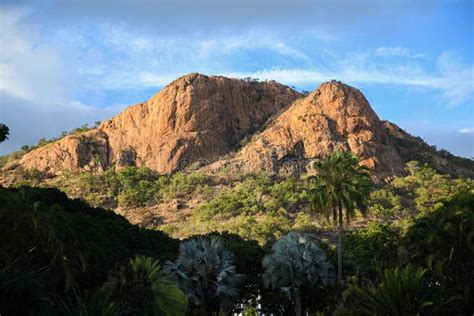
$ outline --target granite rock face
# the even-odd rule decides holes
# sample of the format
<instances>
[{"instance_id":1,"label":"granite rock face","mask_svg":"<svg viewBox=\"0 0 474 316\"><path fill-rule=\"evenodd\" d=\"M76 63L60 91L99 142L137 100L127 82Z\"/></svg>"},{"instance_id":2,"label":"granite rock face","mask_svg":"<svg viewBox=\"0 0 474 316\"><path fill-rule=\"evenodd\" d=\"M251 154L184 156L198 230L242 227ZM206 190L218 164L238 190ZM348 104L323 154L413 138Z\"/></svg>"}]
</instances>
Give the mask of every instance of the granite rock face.
<instances>
[{"instance_id":1,"label":"granite rock face","mask_svg":"<svg viewBox=\"0 0 474 316\"><path fill-rule=\"evenodd\" d=\"M249 143L240 150L229 162L247 171L254 171L264 169L270 171L290 168L305 169L308 162L334 150L349 150L357 154L361 159L361 163L373 169L376 176L382 178L403 173L403 162L390 137L386 132L381 122L360 91L337 81L323 84L316 90L303 99L298 99L289 108L274 119L264 131L254 136Z\"/></svg>"},{"instance_id":2,"label":"granite rock face","mask_svg":"<svg viewBox=\"0 0 474 316\"><path fill-rule=\"evenodd\" d=\"M103 171L109 166L108 161L109 146L108 145L107 135L101 130L96 129L76 135L67 136L60 140L38 148L24 155L18 163L25 169L34 169L51 174L58 174L65 170L71 171L86 170L99 172Z\"/></svg>"},{"instance_id":3,"label":"granite rock face","mask_svg":"<svg viewBox=\"0 0 474 316\"><path fill-rule=\"evenodd\" d=\"M296 91L275 82L251 82L221 77L210 77L199 74L190 74L174 81L146 102L137 104L129 107L115 117L102 123L96 130L80 135L69 136L28 153L18 163L28 170L32 168L55 175L65 169L72 171L86 168L101 169L113 166L121 167L131 165L146 166L161 173L169 173L180 169L191 163L208 164L237 148L243 138L259 129L268 118L293 102L299 95Z\"/></svg>"},{"instance_id":4,"label":"granite rock face","mask_svg":"<svg viewBox=\"0 0 474 316\"><path fill-rule=\"evenodd\" d=\"M177 79L147 101L129 107L116 116L102 123L98 128L79 134L67 136L57 141L33 150L5 168L36 169L54 176L65 170L73 172L84 170L99 172L111 167L145 166L161 173L170 173L194 164L201 166L204 171L213 172L229 167L238 172L255 172L263 170L276 173L309 171L310 162L334 150L350 150L361 157L361 163L371 168L375 177L384 179L403 174L405 161L413 160L428 161L441 172L472 176L474 171L461 168L444 158L419 138L410 135L392 123L380 120L360 91L337 81L325 83L305 97L288 87L272 81L258 82L203 75L194 73Z\"/></svg>"}]
</instances>

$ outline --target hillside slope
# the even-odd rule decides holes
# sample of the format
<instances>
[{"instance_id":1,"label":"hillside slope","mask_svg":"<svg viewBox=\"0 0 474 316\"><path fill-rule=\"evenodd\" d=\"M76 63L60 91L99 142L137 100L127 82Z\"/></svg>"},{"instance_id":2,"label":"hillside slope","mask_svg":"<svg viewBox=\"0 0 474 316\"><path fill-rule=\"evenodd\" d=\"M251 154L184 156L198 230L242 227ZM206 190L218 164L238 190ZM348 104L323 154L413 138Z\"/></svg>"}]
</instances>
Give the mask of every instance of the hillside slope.
<instances>
[{"instance_id":1,"label":"hillside slope","mask_svg":"<svg viewBox=\"0 0 474 316\"><path fill-rule=\"evenodd\" d=\"M143 165L162 173L168 173L183 168L190 163L196 162L206 164L215 160L237 147L241 139L257 130L272 115L295 100L299 95L296 91L275 82L251 82L221 77L210 77L199 74L190 74L174 81L147 101L129 107L115 117L102 123L97 129L78 135L69 136L26 154L18 163L25 169L34 169L52 174L57 174L64 170L76 171L81 169L101 171L111 166Z\"/></svg>"},{"instance_id":2,"label":"hillside slope","mask_svg":"<svg viewBox=\"0 0 474 316\"><path fill-rule=\"evenodd\" d=\"M255 171L263 169L269 171L277 171L290 168L292 172L305 170L308 162L334 150L349 150L360 156L363 164L373 169L378 178L383 178L401 174L403 170L402 160L390 137L386 132L381 122L363 95L359 90L338 82L329 82L324 84L305 98L297 100L284 112L274 119L264 131L258 134L231 159L230 163L246 171Z\"/></svg>"},{"instance_id":3,"label":"hillside slope","mask_svg":"<svg viewBox=\"0 0 474 316\"><path fill-rule=\"evenodd\" d=\"M196 74L191 74L177 79L147 101L129 107L116 116L102 123L98 128L69 136L30 151L17 160L4 166L3 171L34 170L54 176L66 171L71 172L84 171L101 172L111 167L144 166L163 174L182 170L191 164L196 164L208 172L220 171L223 167L230 168L237 173L253 172L262 170L283 175L287 172L300 174L307 171L311 161L336 149L352 151L360 156L363 164L371 168L375 177L381 180L404 174L404 163L413 159L426 162L439 171L457 176L474 177L474 162L454 156L445 151L437 151L422 140L407 133L392 123L380 120L362 93L357 89L336 81L325 83L306 97L287 87L273 81L265 82L248 81ZM6 181L2 176L0 183L11 183L12 179Z\"/></svg>"}]
</instances>

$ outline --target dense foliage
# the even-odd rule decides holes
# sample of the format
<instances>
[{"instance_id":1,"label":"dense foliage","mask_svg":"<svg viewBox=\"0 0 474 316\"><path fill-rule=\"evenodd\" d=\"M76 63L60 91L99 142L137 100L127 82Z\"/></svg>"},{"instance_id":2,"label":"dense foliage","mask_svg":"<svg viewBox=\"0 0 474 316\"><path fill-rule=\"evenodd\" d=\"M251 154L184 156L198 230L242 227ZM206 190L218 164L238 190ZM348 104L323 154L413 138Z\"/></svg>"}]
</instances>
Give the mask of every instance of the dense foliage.
<instances>
[{"instance_id":1,"label":"dense foliage","mask_svg":"<svg viewBox=\"0 0 474 316\"><path fill-rule=\"evenodd\" d=\"M146 230L132 225L122 217L108 211L92 208L80 200L69 200L65 194L54 189L38 189L23 187L8 189L0 187L0 304L4 314L21 314L31 310L47 314L65 313L78 303L84 291L92 291L106 280L109 270L136 254L150 255L163 261L175 258L177 254L178 242L157 231Z\"/></svg>"},{"instance_id":2,"label":"dense foliage","mask_svg":"<svg viewBox=\"0 0 474 316\"><path fill-rule=\"evenodd\" d=\"M409 229L403 239L404 255L403 260L427 267L431 273L433 281L433 286L438 292L437 301L442 304L442 309L460 312L474 310L474 291L473 287L474 281L474 190L462 191L444 203L443 207L419 217Z\"/></svg>"},{"instance_id":3,"label":"dense foliage","mask_svg":"<svg viewBox=\"0 0 474 316\"><path fill-rule=\"evenodd\" d=\"M0 143L3 142L8 139L9 131L9 127L2 123L0 123Z\"/></svg>"},{"instance_id":4,"label":"dense foliage","mask_svg":"<svg viewBox=\"0 0 474 316\"><path fill-rule=\"evenodd\" d=\"M178 316L185 315L187 307L187 301L185 295L180 289L178 285L161 267L159 261L150 257L138 256L130 260L129 264L125 264L111 273L108 281L101 287L97 289L94 295L101 294L105 294L105 298L100 301L96 300L93 304L86 304L91 315L91 307L95 307L95 311L99 314L103 312L104 300L108 305L107 311L111 305L114 310L114 314L125 315L161 315ZM102 303L98 307L96 302Z\"/></svg>"},{"instance_id":5,"label":"dense foliage","mask_svg":"<svg viewBox=\"0 0 474 316\"><path fill-rule=\"evenodd\" d=\"M181 237L189 237L182 245L191 256L181 263L177 261L180 242L156 230L149 230L132 225L122 217L100 208L93 208L81 200L72 200L56 189L20 187L0 190L0 314L79 314L83 315L154 314L177 315L202 312L197 293L202 290L201 281L179 282L175 277L178 270L189 272L192 267L216 266L209 258L220 261L219 268L202 269L207 278L216 282L204 309L216 313L223 310L253 315L251 311L279 315L295 314L296 297L294 293L289 297L279 288L304 284L301 293L302 310L320 315L376 315L388 310L398 314L443 314L468 315L473 313L474 255L473 243L474 211L474 187L472 179L458 179L436 173L427 166L412 162L407 165L407 176L394 178L390 183L377 185L368 196L366 218L357 213L353 224L344 224L345 236L343 240L344 285L326 288L319 278L314 286L298 273L284 274L295 282L266 288L269 283L268 263L262 266L262 258L274 255L275 242L291 231L306 232L309 239L319 249L313 253L324 253L328 266L337 264L337 235L323 212L321 216L310 212L312 188L303 179L293 178L280 179L261 174L235 178L212 177L196 172L182 172L171 175L159 175L143 167L131 167L99 174L83 173L78 176L65 173L61 179L63 189L71 195L77 190L100 204L104 201L119 203L123 207L148 206L168 201L195 198L199 202L184 222L168 223L162 227ZM297 243L286 248L290 259L277 261L289 267L298 263L297 254L303 249L314 249ZM236 281L219 284L216 272L237 276ZM42 175L30 170L28 183L41 183ZM169 259L176 267L171 275L161 265ZM196 261L197 253L208 261L205 265ZM210 240L219 236L219 246ZM188 241L194 247L184 247ZM220 286L220 295L215 291Z\"/></svg>"},{"instance_id":6,"label":"dense foliage","mask_svg":"<svg viewBox=\"0 0 474 316\"><path fill-rule=\"evenodd\" d=\"M403 316L420 315L434 303L427 298L429 294L426 287L427 275L427 270L422 268L414 269L410 264L403 268L385 269L375 281L367 281L361 285L349 285L349 292L353 295L355 300L351 312L352 315L359 315L376 316L380 315Z\"/></svg>"},{"instance_id":7,"label":"dense foliage","mask_svg":"<svg viewBox=\"0 0 474 316\"><path fill-rule=\"evenodd\" d=\"M198 237L181 243L178 257L175 262L168 262L166 266L167 270L173 275L180 285L181 289L185 292L193 314L206 315L218 315L221 309L229 311L233 309L234 302L239 295L239 289L243 285L244 275L237 274L234 262L234 255L225 249L220 239L215 236L208 238Z\"/></svg>"},{"instance_id":8,"label":"dense foliage","mask_svg":"<svg viewBox=\"0 0 474 316\"><path fill-rule=\"evenodd\" d=\"M326 254L321 248L312 241L309 235L292 232L275 243L272 248L272 253L263 259L262 264L265 271L262 277L264 286L283 291L293 303L294 301L295 315L300 316L304 310L301 297L303 292L318 286L323 287L335 285L335 276L334 267L331 262L327 259Z\"/></svg>"},{"instance_id":9,"label":"dense foliage","mask_svg":"<svg viewBox=\"0 0 474 316\"><path fill-rule=\"evenodd\" d=\"M126 167L119 170L112 168L101 174L97 174L88 172L83 172L76 175L72 175L66 172L62 178L58 178L54 184L59 187L61 187L67 192L74 195L78 190L82 197L89 201L99 205L107 201L114 201L118 206L127 207L138 207L156 204L161 202L165 202L171 199L185 196L194 192L205 194L208 190L207 183L211 182L208 176L201 173L192 173L178 172L172 175L161 175L145 167Z\"/></svg>"}]
</instances>

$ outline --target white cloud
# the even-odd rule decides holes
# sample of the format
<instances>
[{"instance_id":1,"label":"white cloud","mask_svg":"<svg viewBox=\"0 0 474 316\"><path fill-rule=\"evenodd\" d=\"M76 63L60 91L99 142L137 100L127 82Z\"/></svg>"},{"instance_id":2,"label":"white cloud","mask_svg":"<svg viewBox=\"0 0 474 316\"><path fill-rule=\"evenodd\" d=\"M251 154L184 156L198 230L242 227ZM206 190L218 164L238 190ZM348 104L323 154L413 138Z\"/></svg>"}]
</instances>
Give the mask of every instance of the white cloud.
<instances>
[{"instance_id":1,"label":"white cloud","mask_svg":"<svg viewBox=\"0 0 474 316\"><path fill-rule=\"evenodd\" d=\"M466 134L474 134L474 127L464 127L466 128L462 128L458 131L461 133Z\"/></svg>"},{"instance_id":2,"label":"white cloud","mask_svg":"<svg viewBox=\"0 0 474 316\"><path fill-rule=\"evenodd\" d=\"M29 29L21 27L21 23L28 17L28 11L23 10L0 10L1 32L0 39L2 44L0 51L0 91L5 91L13 95L18 97L32 100L37 99L41 99L45 101L53 101L52 98L61 97L65 94L63 82L65 81L63 69L60 60L59 52L56 47L43 42L37 34L31 33Z\"/></svg>"},{"instance_id":3,"label":"white cloud","mask_svg":"<svg viewBox=\"0 0 474 316\"><path fill-rule=\"evenodd\" d=\"M358 50L332 50L330 45L318 45L339 39L332 34L310 30L289 37L275 31L256 26L239 31L233 30L198 33L163 34L158 31L148 32L122 24L108 22L97 22L87 25L76 22L57 30L43 30L30 17L31 12L23 10L5 10L0 7L1 39L0 60L0 91L9 97L29 101L29 110L34 106L44 112L43 119L49 116L55 120L77 125L78 120L73 121L65 119L70 114L85 121L88 116L96 118L112 113L121 106L109 111L81 104L79 96L94 93L114 94L126 90L142 90L148 88L160 88L185 73L194 72L235 77L251 77L274 80L291 85L315 86L321 82L336 79L355 85L392 85L428 89L437 93L444 102L452 106L472 101L474 88L474 69L472 64L463 63L461 57L451 52L443 52L434 64L424 55L409 48L382 46L376 49ZM1 119L12 117L13 103L8 105L10 112L0 111ZM50 123L51 129L56 131L63 126ZM1 110L6 108L5 96L0 102ZM34 136L36 132L24 130ZM337 47L344 42L339 40Z\"/></svg>"},{"instance_id":4,"label":"white cloud","mask_svg":"<svg viewBox=\"0 0 474 316\"><path fill-rule=\"evenodd\" d=\"M411 49L397 46L396 47L392 47L380 46L382 47L378 47L375 51L375 55L380 56L388 57L389 56L405 57L412 58L422 58L426 56L423 54L413 52Z\"/></svg>"},{"instance_id":5,"label":"white cloud","mask_svg":"<svg viewBox=\"0 0 474 316\"><path fill-rule=\"evenodd\" d=\"M442 92L443 99L451 106L455 106L461 103L474 100L474 65L470 65L463 63L460 56L453 52L449 51L444 51L439 57L437 61L437 65L441 74L441 76L435 81L434 86Z\"/></svg>"}]
</instances>

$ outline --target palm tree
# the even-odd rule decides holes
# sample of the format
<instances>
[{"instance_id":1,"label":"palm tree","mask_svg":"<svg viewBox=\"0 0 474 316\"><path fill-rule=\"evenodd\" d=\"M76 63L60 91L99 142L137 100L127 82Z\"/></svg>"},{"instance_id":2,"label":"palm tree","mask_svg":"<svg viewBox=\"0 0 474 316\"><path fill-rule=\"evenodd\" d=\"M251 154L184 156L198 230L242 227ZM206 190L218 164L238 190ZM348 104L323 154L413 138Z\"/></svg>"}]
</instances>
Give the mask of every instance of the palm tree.
<instances>
[{"instance_id":1,"label":"palm tree","mask_svg":"<svg viewBox=\"0 0 474 316\"><path fill-rule=\"evenodd\" d=\"M91 298L91 303L96 306L104 306L108 312L109 309L118 310L118 314L163 315L173 316L181 315L185 315L187 304L185 296L177 284L168 273L161 269L159 261L149 257L142 256L138 256L133 259L117 273L104 285L104 291L110 295L109 297L100 294L103 289L98 289L99 293ZM93 306L86 306L90 310L94 310ZM113 305L107 302L108 299L115 303ZM101 301L100 298L104 298L105 302Z\"/></svg>"},{"instance_id":2,"label":"palm tree","mask_svg":"<svg viewBox=\"0 0 474 316\"><path fill-rule=\"evenodd\" d=\"M333 265L327 258L325 252L312 241L307 234L303 234L292 232L282 238L273 245L272 250L272 254L264 257L262 264L265 271L262 277L265 287L271 287L275 289L280 289L286 293L290 299L293 298L295 303L295 312L296 316L300 316L302 312L301 299L301 289L307 286L312 287L319 283L325 286L333 285L335 280L334 269Z\"/></svg>"},{"instance_id":3,"label":"palm tree","mask_svg":"<svg viewBox=\"0 0 474 316\"><path fill-rule=\"evenodd\" d=\"M388 315L399 316L420 315L425 309L434 303L426 298L426 276L427 270L422 268L414 269L410 264L404 268L385 269L378 283L369 282L368 284L360 286L354 285L349 285L349 291L355 298L353 314L358 315Z\"/></svg>"},{"instance_id":4,"label":"palm tree","mask_svg":"<svg viewBox=\"0 0 474 316\"><path fill-rule=\"evenodd\" d=\"M346 222L349 223L350 219L355 215L356 208L364 213L367 207L366 202L369 195L372 182L370 177L368 168L359 164L359 160L355 153L336 151L331 154L324 156L313 164L317 174L308 179L310 190L310 205L313 210L325 213L327 219L329 219L331 210L333 217L333 224L337 221L338 249L338 283L342 286L342 257L343 251L342 247L343 231L343 208L345 211Z\"/></svg>"},{"instance_id":5,"label":"palm tree","mask_svg":"<svg viewBox=\"0 0 474 316\"><path fill-rule=\"evenodd\" d=\"M167 263L167 268L180 284L181 288L186 294L192 310L197 313L208 315L218 314L221 308L228 309L232 308L235 300L239 294L239 289L243 282L244 276L236 273L233 254L224 248L219 238L214 237L208 238L198 237L181 243L180 248L179 255L176 261Z\"/></svg>"}]
</instances>

